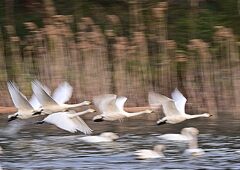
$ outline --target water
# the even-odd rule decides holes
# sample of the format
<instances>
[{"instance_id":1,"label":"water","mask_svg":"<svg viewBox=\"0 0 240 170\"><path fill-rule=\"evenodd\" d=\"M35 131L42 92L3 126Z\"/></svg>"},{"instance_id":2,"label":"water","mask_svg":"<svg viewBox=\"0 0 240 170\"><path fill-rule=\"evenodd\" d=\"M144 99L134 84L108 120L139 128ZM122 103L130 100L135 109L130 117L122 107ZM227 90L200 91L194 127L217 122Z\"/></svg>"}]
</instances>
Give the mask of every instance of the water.
<instances>
[{"instance_id":1,"label":"water","mask_svg":"<svg viewBox=\"0 0 240 170\"><path fill-rule=\"evenodd\" d=\"M51 125L35 125L30 122L18 124L20 131L16 133L6 122L6 114L0 117L0 145L4 149L4 153L0 155L0 166L4 169L81 169L240 169L240 138L239 133L240 127L239 120L227 118L226 119L212 120L202 118L184 122L176 125L170 125L156 126L154 120L134 119L129 119L122 122L101 122L95 123L90 120L86 121L93 130L95 135L105 131L112 131L117 133L121 136L116 142L101 144L102 143L94 144L84 143L78 139L84 135L80 133L76 134L70 134L54 127ZM203 149L206 154L200 157L191 157L183 155L184 150L187 148L187 144L162 140L156 136L167 133L179 133L183 127L194 127L198 128L200 132L199 139L199 147ZM133 152L139 149L150 149L157 144L162 144L166 145L165 158L148 160L137 160Z\"/></svg>"}]
</instances>

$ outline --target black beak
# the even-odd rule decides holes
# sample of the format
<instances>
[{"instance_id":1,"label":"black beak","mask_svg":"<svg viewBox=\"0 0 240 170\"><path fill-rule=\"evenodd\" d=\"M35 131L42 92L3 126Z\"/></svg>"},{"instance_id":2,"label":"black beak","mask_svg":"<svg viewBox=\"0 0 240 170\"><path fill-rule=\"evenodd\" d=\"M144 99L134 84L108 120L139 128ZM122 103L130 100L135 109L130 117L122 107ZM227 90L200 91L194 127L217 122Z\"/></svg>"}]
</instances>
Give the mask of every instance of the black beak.
<instances>
[{"instance_id":1,"label":"black beak","mask_svg":"<svg viewBox=\"0 0 240 170\"><path fill-rule=\"evenodd\" d=\"M31 115L41 115L42 112L40 111L38 112L36 112Z\"/></svg>"},{"instance_id":2,"label":"black beak","mask_svg":"<svg viewBox=\"0 0 240 170\"><path fill-rule=\"evenodd\" d=\"M161 125L166 124L166 120L164 121L159 121L158 120L157 125Z\"/></svg>"},{"instance_id":3,"label":"black beak","mask_svg":"<svg viewBox=\"0 0 240 170\"><path fill-rule=\"evenodd\" d=\"M17 119L17 116L19 115L14 115L16 116L12 116L8 118L8 122L12 121L13 120Z\"/></svg>"}]
</instances>

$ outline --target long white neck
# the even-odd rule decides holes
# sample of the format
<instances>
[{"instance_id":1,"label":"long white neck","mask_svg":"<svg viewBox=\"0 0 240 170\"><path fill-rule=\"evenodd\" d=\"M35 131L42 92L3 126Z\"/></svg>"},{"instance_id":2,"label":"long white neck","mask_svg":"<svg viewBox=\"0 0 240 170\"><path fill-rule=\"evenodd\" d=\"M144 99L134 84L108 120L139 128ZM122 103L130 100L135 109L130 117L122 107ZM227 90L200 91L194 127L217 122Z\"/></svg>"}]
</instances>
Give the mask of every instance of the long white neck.
<instances>
[{"instance_id":1,"label":"long white neck","mask_svg":"<svg viewBox=\"0 0 240 170\"><path fill-rule=\"evenodd\" d=\"M73 118L77 116L83 115L92 111L88 110L90 109L80 112L71 114L71 116L69 117Z\"/></svg>"},{"instance_id":2,"label":"long white neck","mask_svg":"<svg viewBox=\"0 0 240 170\"><path fill-rule=\"evenodd\" d=\"M194 115L184 114L186 115L186 119L192 119L202 117L210 117L205 115L207 114L205 113L201 114L198 114Z\"/></svg>"},{"instance_id":3,"label":"long white neck","mask_svg":"<svg viewBox=\"0 0 240 170\"><path fill-rule=\"evenodd\" d=\"M147 113L149 112L145 110L143 111L135 112L131 113L127 112L124 113L126 117L138 116L139 115L146 113Z\"/></svg>"},{"instance_id":4,"label":"long white neck","mask_svg":"<svg viewBox=\"0 0 240 170\"><path fill-rule=\"evenodd\" d=\"M84 102L76 104L63 104L69 108L74 108L86 105L86 103Z\"/></svg>"},{"instance_id":5,"label":"long white neck","mask_svg":"<svg viewBox=\"0 0 240 170\"><path fill-rule=\"evenodd\" d=\"M197 149L198 147L198 141L197 136L193 136L191 140L189 140L189 149Z\"/></svg>"}]
</instances>

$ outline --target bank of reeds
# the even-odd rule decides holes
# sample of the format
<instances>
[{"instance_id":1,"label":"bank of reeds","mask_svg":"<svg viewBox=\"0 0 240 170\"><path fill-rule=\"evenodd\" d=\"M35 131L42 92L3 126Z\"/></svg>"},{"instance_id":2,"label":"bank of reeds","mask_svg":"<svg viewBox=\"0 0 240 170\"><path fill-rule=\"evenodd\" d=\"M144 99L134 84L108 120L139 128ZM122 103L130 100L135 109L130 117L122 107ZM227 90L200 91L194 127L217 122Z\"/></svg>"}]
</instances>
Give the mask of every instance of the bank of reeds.
<instances>
[{"instance_id":1,"label":"bank of reeds","mask_svg":"<svg viewBox=\"0 0 240 170\"><path fill-rule=\"evenodd\" d=\"M72 103L85 99L91 100L93 96L105 93L113 93L129 97L128 106L138 106L147 105L147 93L151 90L170 96L171 91L177 86L188 99L187 110L194 113L198 112L207 111L217 115L222 112L237 115L239 111L240 99L239 44L234 34L230 28L226 28L222 26L217 26L214 38L214 42L207 43L200 39L191 39L185 51L178 49L178 44L173 40L168 40L167 35L167 21L166 19L168 7L166 2L162 2L152 9L152 24L149 28L142 20L143 15L140 11L141 6L135 1L131 1L130 6L133 11L130 14L130 35L127 37L123 35L121 22L117 15L106 15L107 22L104 30L99 27L90 17L84 17L74 21L72 16L57 15L52 3L45 3L46 16L43 20L45 24L41 29L34 22L29 22L23 23L28 31L28 35L20 38L16 34L14 26L10 25L5 26L1 31L0 38L0 79L1 91L0 106L8 106L12 105L6 86L7 80L15 80L23 92L29 97L32 93L30 83L32 79L38 79L52 89L64 80L69 81L74 88ZM72 31L73 24L78 31Z\"/></svg>"}]
</instances>

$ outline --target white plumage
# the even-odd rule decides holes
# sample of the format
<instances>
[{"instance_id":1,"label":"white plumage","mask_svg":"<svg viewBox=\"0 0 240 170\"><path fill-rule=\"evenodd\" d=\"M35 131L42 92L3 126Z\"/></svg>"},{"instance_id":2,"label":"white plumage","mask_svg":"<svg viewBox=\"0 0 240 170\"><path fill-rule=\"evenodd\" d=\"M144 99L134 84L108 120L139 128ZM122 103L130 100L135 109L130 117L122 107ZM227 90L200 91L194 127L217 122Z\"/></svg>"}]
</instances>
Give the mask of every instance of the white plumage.
<instances>
[{"instance_id":1,"label":"white plumage","mask_svg":"<svg viewBox=\"0 0 240 170\"><path fill-rule=\"evenodd\" d=\"M63 112L68 110L71 109L85 105L89 105L90 103L89 101L85 101L81 103L77 104L64 104L65 102L69 100L72 94L72 87L66 82L61 85L57 88L53 94L53 97L50 96L45 90L43 86L40 82L35 80L35 81L32 82L32 88L35 95L40 103L41 103L43 111L41 112L44 114L50 114L56 112Z\"/></svg>"},{"instance_id":2,"label":"white plumage","mask_svg":"<svg viewBox=\"0 0 240 170\"><path fill-rule=\"evenodd\" d=\"M13 102L18 111L17 112L13 114L8 116L8 120L10 121L15 119L18 118L23 119L27 119L33 117L33 114L37 112L40 112L40 110L34 109L32 105L30 104L25 95L24 95L20 92L18 88L14 82L8 82L7 84L9 92L11 96Z\"/></svg>"},{"instance_id":3,"label":"white plumage","mask_svg":"<svg viewBox=\"0 0 240 170\"><path fill-rule=\"evenodd\" d=\"M116 134L112 132L104 132L99 135L89 136L87 136L79 138L81 140L85 142L94 143L108 142L112 142L120 137Z\"/></svg>"},{"instance_id":4,"label":"white plumage","mask_svg":"<svg viewBox=\"0 0 240 170\"><path fill-rule=\"evenodd\" d=\"M134 153L137 157L137 159L149 159L160 158L165 157L163 153L163 151L165 148L165 146L163 145L158 145L154 146L153 150L143 149L135 151Z\"/></svg>"},{"instance_id":5,"label":"white plumage","mask_svg":"<svg viewBox=\"0 0 240 170\"><path fill-rule=\"evenodd\" d=\"M208 117L213 116L208 113L199 114L195 115L190 115L185 113L185 106L187 99L182 95L180 91L176 88L172 93L172 98L174 99L171 99L163 95L152 92L149 92L148 98L150 106L154 108L162 106L163 107L163 111L165 115L165 117L157 121L157 123L158 125L166 123L174 124L179 123L187 119L191 119L201 117Z\"/></svg>"},{"instance_id":6,"label":"white plumage","mask_svg":"<svg viewBox=\"0 0 240 170\"><path fill-rule=\"evenodd\" d=\"M84 134L88 134L92 133L92 131L88 126L79 116L85 114L89 112L93 112L96 110L90 109L87 110L82 112L75 113L74 111L66 112L60 112L54 113L49 115L40 122L37 123L44 123L44 122L56 125L58 127L69 132L74 133L78 131L80 131L84 133Z\"/></svg>"},{"instance_id":7,"label":"white plumage","mask_svg":"<svg viewBox=\"0 0 240 170\"><path fill-rule=\"evenodd\" d=\"M117 95L111 94L106 94L95 97L94 97L93 101L96 107L101 114L94 117L93 120L95 121L99 121L108 120L106 121L122 120L123 118L130 117L140 115L146 113L150 113L153 111L151 110L145 110L138 112L131 113L124 111L124 105L127 99L126 97L121 96L117 97Z\"/></svg>"}]
</instances>

